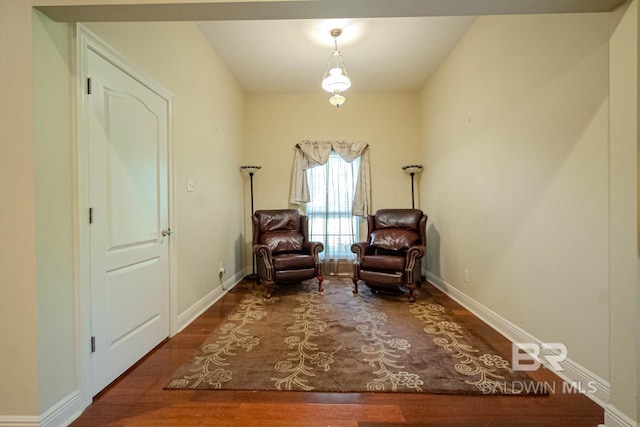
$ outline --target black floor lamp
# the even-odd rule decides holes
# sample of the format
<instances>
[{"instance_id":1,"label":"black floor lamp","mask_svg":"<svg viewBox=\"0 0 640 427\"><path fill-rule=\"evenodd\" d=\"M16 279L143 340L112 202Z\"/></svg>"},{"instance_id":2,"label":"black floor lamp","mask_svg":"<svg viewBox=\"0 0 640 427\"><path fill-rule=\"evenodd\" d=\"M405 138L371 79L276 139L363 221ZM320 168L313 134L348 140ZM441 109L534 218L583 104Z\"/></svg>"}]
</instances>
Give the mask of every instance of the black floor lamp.
<instances>
[{"instance_id":1,"label":"black floor lamp","mask_svg":"<svg viewBox=\"0 0 640 427\"><path fill-rule=\"evenodd\" d=\"M411 176L411 183L412 205L412 209L415 209L414 188L414 178L415 174L420 172L421 170L422 172L423 166L421 165L407 165L402 167L403 170Z\"/></svg>"},{"instance_id":2,"label":"black floor lamp","mask_svg":"<svg viewBox=\"0 0 640 427\"><path fill-rule=\"evenodd\" d=\"M250 186L251 208L251 217L254 213L254 205L253 182L253 177L256 172L261 168L261 166L251 165L240 166L242 170L249 174L250 180ZM258 280L258 276L256 272L255 255L252 250L252 274L245 276L245 280L256 281Z\"/></svg>"}]
</instances>

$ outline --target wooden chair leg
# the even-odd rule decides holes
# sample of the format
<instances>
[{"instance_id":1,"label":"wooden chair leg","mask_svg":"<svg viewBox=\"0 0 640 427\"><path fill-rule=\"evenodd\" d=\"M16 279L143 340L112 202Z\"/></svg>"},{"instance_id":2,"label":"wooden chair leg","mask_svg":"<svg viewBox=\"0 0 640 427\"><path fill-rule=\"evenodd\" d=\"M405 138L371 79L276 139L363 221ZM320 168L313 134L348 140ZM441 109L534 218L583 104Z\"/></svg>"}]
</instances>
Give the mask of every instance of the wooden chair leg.
<instances>
[{"instance_id":1,"label":"wooden chair leg","mask_svg":"<svg viewBox=\"0 0 640 427\"><path fill-rule=\"evenodd\" d=\"M354 276L352 280L354 285L353 294L358 294L358 280L359 280L358 276Z\"/></svg>"},{"instance_id":2,"label":"wooden chair leg","mask_svg":"<svg viewBox=\"0 0 640 427\"><path fill-rule=\"evenodd\" d=\"M322 275L318 275L317 277L316 275L318 282L318 291L319 293L323 293L324 291L322 284L324 279Z\"/></svg>"},{"instance_id":3,"label":"wooden chair leg","mask_svg":"<svg viewBox=\"0 0 640 427\"><path fill-rule=\"evenodd\" d=\"M408 285L409 293L408 302L412 303L416 301L414 294L415 288L416 288L416 284L414 283L412 283Z\"/></svg>"},{"instance_id":4,"label":"wooden chair leg","mask_svg":"<svg viewBox=\"0 0 640 427\"><path fill-rule=\"evenodd\" d=\"M265 283L265 297L266 299L270 299L271 297L271 290L273 282L274 281L268 280L266 280Z\"/></svg>"}]
</instances>

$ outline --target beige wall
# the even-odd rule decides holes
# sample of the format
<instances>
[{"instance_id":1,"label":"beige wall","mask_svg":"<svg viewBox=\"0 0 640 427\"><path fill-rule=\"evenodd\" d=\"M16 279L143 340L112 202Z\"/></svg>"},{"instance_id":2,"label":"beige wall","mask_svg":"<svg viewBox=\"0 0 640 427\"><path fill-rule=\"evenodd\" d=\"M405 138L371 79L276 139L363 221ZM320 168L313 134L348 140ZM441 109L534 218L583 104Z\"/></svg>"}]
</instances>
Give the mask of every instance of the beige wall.
<instances>
[{"instance_id":1,"label":"beige wall","mask_svg":"<svg viewBox=\"0 0 640 427\"><path fill-rule=\"evenodd\" d=\"M605 14L581 15L500 16L479 17L422 91L423 142L425 146L422 194L426 210L430 215L427 268L430 272L544 342L561 342L567 344L570 358L603 378L609 379L609 253L608 62L609 16ZM469 270L469 283L465 283L464 270Z\"/></svg>"},{"instance_id":2,"label":"beige wall","mask_svg":"<svg viewBox=\"0 0 640 427\"><path fill-rule=\"evenodd\" d=\"M411 208L411 185L409 176L402 171L402 165L415 163L419 150L418 97L415 93L367 94L349 91L345 93L346 103L338 109L328 103L329 94L319 91L313 94L284 95L266 94L248 96L246 112L246 163L262 165L262 169L254 176L255 209L288 208L292 164L295 144L303 140L363 141L370 144L372 199L372 210L396 207ZM251 240L251 224L246 222L246 239L249 244ZM250 215L250 202L246 200L246 217ZM416 208L420 208L420 201L417 197Z\"/></svg>"},{"instance_id":3,"label":"beige wall","mask_svg":"<svg viewBox=\"0 0 640 427\"><path fill-rule=\"evenodd\" d=\"M632 419L639 420L638 389L639 384L638 365L640 359L638 334L640 330L638 318L638 298L640 294L637 268L633 265L638 259L637 209L638 195L637 181L638 177L638 59L639 37L638 28L639 19L638 2L634 0L621 8L612 15L613 34L610 43L610 97L611 101L610 118L610 213L611 221L610 244L611 248L610 257L611 270L610 281L611 316L610 321L611 337L610 341L612 390L610 403L605 420L608 424L611 410L621 411Z\"/></svg>"},{"instance_id":4,"label":"beige wall","mask_svg":"<svg viewBox=\"0 0 640 427\"><path fill-rule=\"evenodd\" d=\"M2 342L0 349L0 379L0 415L4 414L28 417L38 415L37 346L37 318L35 220L33 119L33 89L31 51L31 8L28 2L0 0L0 55L3 59L1 69L0 90L5 102L0 103L0 141L2 153L0 157L0 234L2 241L0 252L0 335Z\"/></svg>"},{"instance_id":5,"label":"beige wall","mask_svg":"<svg viewBox=\"0 0 640 427\"><path fill-rule=\"evenodd\" d=\"M419 149L418 126L418 96L412 93L377 94L350 92L344 93L347 100L341 108L332 107L328 101L329 94L320 92L312 94L282 95L248 95L246 110L246 162L263 166L254 179L255 209L279 208L288 206L291 169L295 144L302 140L364 141L370 144L372 176L372 204L374 210L385 207L411 207L410 179L400 167L415 161Z\"/></svg>"},{"instance_id":6,"label":"beige wall","mask_svg":"<svg viewBox=\"0 0 640 427\"><path fill-rule=\"evenodd\" d=\"M45 16L36 12L33 16L34 125L35 175L36 203L36 232L38 299L38 350L39 406L41 412L63 399L79 385L76 373L78 350L76 339L75 303L76 299L75 276L75 251L76 222L74 164L74 90L75 84L69 71L72 63L72 25L53 22Z\"/></svg>"}]
</instances>

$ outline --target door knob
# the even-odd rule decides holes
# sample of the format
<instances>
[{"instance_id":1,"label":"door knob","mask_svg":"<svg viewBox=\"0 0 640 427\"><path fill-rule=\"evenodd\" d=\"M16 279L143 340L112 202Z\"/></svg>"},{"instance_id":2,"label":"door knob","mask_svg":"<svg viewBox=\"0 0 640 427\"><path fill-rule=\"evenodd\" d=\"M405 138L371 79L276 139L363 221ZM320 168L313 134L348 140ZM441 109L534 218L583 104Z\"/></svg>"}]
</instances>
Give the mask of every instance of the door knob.
<instances>
[{"instance_id":1,"label":"door knob","mask_svg":"<svg viewBox=\"0 0 640 427\"><path fill-rule=\"evenodd\" d=\"M166 236L171 236L173 233L170 228L166 229L163 229L161 233L163 237Z\"/></svg>"}]
</instances>

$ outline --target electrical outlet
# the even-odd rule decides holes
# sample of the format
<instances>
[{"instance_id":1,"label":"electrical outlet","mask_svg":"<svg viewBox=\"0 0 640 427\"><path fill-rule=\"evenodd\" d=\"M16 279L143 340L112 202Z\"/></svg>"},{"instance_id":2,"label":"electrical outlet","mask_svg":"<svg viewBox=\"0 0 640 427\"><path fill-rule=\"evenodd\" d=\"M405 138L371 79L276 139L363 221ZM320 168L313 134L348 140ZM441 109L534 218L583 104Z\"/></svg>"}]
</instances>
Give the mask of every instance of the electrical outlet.
<instances>
[{"instance_id":1,"label":"electrical outlet","mask_svg":"<svg viewBox=\"0 0 640 427\"><path fill-rule=\"evenodd\" d=\"M466 284L469 284L470 282L470 277L469 272L468 270L464 270L464 278L465 276L464 280Z\"/></svg>"},{"instance_id":2,"label":"electrical outlet","mask_svg":"<svg viewBox=\"0 0 640 427\"><path fill-rule=\"evenodd\" d=\"M225 269L223 263L220 263L219 266L219 277L221 278L223 277L225 273Z\"/></svg>"}]
</instances>

